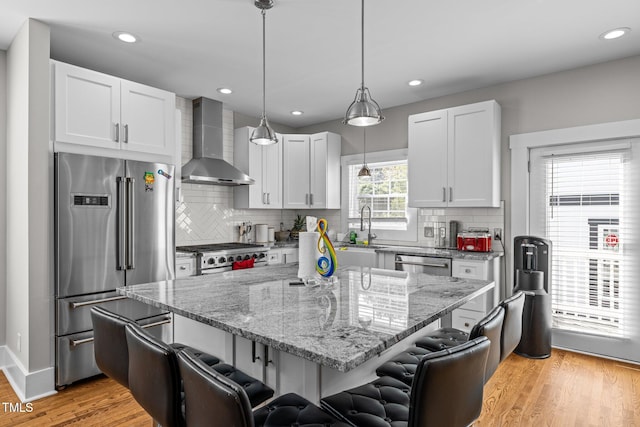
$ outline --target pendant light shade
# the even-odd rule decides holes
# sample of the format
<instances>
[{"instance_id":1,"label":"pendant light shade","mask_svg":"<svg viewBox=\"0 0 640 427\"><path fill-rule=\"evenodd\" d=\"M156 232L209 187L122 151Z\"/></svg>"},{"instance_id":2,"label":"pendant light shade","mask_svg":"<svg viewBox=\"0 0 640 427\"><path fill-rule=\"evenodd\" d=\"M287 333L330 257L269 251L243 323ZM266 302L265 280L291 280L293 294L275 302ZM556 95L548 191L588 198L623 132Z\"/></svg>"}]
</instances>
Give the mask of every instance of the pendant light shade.
<instances>
[{"instance_id":1,"label":"pendant light shade","mask_svg":"<svg viewBox=\"0 0 640 427\"><path fill-rule=\"evenodd\" d=\"M369 126L378 124L384 120L378 103L372 98L370 93L364 82L364 0L361 0L361 18L362 22L361 31L361 64L362 74L361 87L357 89L354 101L350 105L347 110L343 123L355 126Z\"/></svg>"},{"instance_id":2,"label":"pendant light shade","mask_svg":"<svg viewBox=\"0 0 640 427\"><path fill-rule=\"evenodd\" d=\"M269 145L277 143L278 141L275 133L269 124L266 114L266 38L265 34L266 18L266 10L273 7L273 0L255 0L254 5L261 10L262 18L263 42L262 46L263 60L263 80L262 84L263 92L263 106L262 113L259 125L254 130L249 138L252 143L260 145Z\"/></svg>"},{"instance_id":3,"label":"pendant light shade","mask_svg":"<svg viewBox=\"0 0 640 427\"><path fill-rule=\"evenodd\" d=\"M362 177L366 178L371 177L371 173L370 170L367 165L366 160L366 128L363 128L363 143L364 141L363 148L363 165L358 173L358 177Z\"/></svg>"}]
</instances>

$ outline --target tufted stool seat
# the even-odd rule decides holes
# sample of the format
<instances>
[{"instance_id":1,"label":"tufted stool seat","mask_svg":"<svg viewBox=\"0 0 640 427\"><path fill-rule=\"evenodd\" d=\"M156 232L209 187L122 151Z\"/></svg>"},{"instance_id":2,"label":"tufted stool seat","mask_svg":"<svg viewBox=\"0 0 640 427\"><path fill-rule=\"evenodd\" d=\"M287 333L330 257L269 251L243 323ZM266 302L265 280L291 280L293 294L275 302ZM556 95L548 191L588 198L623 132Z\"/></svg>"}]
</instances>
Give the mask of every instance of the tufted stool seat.
<instances>
[{"instance_id":1,"label":"tufted stool seat","mask_svg":"<svg viewBox=\"0 0 640 427\"><path fill-rule=\"evenodd\" d=\"M461 427L470 425L480 415L483 401L484 372L490 345L487 337L480 337L453 348L427 354L418 363L412 387L391 377L382 377L368 384L335 394L321 399L321 406L334 415L340 417L355 426L377 427L436 426Z\"/></svg>"},{"instance_id":2,"label":"tufted stool seat","mask_svg":"<svg viewBox=\"0 0 640 427\"><path fill-rule=\"evenodd\" d=\"M397 379L410 386L412 384L417 366L424 356L433 352L424 348L416 347L410 347L387 362L382 365L376 370L376 374L380 377L388 376Z\"/></svg>"},{"instance_id":3,"label":"tufted stool seat","mask_svg":"<svg viewBox=\"0 0 640 427\"><path fill-rule=\"evenodd\" d=\"M270 398L274 395L274 390L272 389L262 382L238 369L231 365L222 363L213 366L209 365L214 370L242 387L247 395L249 399L251 406L254 407ZM204 360L195 353L191 352L194 356L208 365Z\"/></svg>"},{"instance_id":4,"label":"tufted stool seat","mask_svg":"<svg viewBox=\"0 0 640 427\"><path fill-rule=\"evenodd\" d=\"M505 310L502 306L498 305L483 318L474 325L468 337L472 339L482 336L486 336L490 341L490 348L485 371L485 383L488 381L496 370L501 360L502 343L502 331L505 315ZM451 328L443 328L435 332L429 336L436 336L440 346L444 346L446 338L443 338ZM430 345L435 341L429 341L427 336L416 341L416 346L425 347L430 350L434 350ZM464 332L453 328L451 343L457 342ZM454 348L452 346L447 348Z\"/></svg>"},{"instance_id":5,"label":"tufted stool seat","mask_svg":"<svg viewBox=\"0 0 640 427\"><path fill-rule=\"evenodd\" d=\"M377 427L406 426L409 419L410 397L411 387L396 379L389 377L382 377L371 382L349 390L321 399L321 406L332 414L340 417L357 426Z\"/></svg>"},{"instance_id":6,"label":"tufted stool seat","mask_svg":"<svg viewBox=\"0 0 640 427\"><path fill-rule=\"evenodd\" d=\"M440 328L421 338L416 341L414 345L433 351L437 351L456 346L461 344L469 340L469 334L463 331L453 328Z\"/></svg>"},{"instance_id":7,"label":"tufted stool seat","mask_svg":"<svg viewBox=\"0 0 640 427\"><path fill-rule=\"evenodd\" d=\"M271 401L252 413L250 404L245 390L236 383L229 380L194 356L192 352L188 350L179 352L177 357L180 374L183 380L185 397L185 425L192 427L226 427L230 426L239 427L283 427L287 426L296 427L347 427L347 424L337 419L302 397L292 393L281 396Z\"/></svg>"}]
</instances>

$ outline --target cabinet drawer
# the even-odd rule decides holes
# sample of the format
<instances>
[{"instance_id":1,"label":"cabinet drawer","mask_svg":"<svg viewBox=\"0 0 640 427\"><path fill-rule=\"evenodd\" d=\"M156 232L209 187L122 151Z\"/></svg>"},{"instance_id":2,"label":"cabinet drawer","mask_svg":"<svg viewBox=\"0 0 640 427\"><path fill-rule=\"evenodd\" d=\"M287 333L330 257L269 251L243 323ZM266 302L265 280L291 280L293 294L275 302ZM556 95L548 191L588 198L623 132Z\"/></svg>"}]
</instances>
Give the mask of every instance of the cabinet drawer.
<instances>
[{"instance_id":1,"label":"cabinet drawer","mask_svg":"<svg viewBox=\"0 0 640 427\"><path fill-rule=\"evenodd\" d=\"M484 261L462 261L454 260L452 264L452 276L456 277L474 279L484 280L488 280L488 262Z\"/></svg>"},{"instance_id":2,"label":"cabinet drawer","mask_svg":"<svg viewBox=\"0 0 640 427\"><path fill-rule=\"evenodd\" d=\"M452 327L469 333L475 324L485 316L482 312L474 311L463 309L455 309L452 314Z\"/></svg>"},{"instance_id":3,"label":"cabinet drawer","mask_svg":"<svg viewBox=\"0 0 640 427\"><path fill-rule=\"evenodd\" d=\"M182 278L192 276L196 274L195 267L195 259L191 258L184 259L180 259L176 260L176 278Z\"/></svg>"}]
</instances>

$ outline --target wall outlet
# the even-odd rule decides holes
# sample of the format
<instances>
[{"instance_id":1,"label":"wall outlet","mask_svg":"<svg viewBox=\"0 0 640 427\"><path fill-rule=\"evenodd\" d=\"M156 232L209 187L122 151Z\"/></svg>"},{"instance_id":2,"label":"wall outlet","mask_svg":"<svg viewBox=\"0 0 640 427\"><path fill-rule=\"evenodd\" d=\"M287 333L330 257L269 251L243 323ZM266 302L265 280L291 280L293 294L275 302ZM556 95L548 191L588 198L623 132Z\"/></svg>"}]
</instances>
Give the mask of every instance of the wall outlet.
<instances>
[{"instance_id":1,"label":"wall outlet","mask_svg":"<svg viewBox=\"0 0 640 427\"><path fill-rule=\"evenodd\" d=\"M430 226L425 226L424 229L424 237L428 237L432 238L435 237L434 232L434 227Z\"/></svg>"},{"instance_id":2,"label":"wall outlet","mask_svg":"<svg viewBox=\"0 0 640 427\"><path fill-rule=\"evenodd\" d=\"M502 228L494 228L493 231L493 239L502 241Z\"/></svg>"}]
</instances>

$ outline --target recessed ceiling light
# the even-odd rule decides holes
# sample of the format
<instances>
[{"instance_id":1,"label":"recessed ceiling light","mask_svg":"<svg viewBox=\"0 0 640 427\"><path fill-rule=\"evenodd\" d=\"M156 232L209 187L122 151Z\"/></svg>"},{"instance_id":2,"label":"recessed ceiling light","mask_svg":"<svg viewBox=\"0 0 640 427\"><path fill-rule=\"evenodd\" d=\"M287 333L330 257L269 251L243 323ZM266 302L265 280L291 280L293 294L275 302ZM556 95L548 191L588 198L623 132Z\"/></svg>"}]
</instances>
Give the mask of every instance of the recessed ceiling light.
<instances>
[{"instance_id":1,"label":"recessed ceiling light","mask_svg":"<svg viewBox=\"0 0 640 427\"><path fill-rule=\"evenodd\" d=\"M412 80L408 82L408 85L411 86L418 86L422 84L423 82L423 80L415 79L417 80Z\"/></svg>"},{"instance_id":2,"label":"recessed ceiling light","mask_svg":"<svg viewBox=\"0 0 640 427\"><path fill-rule=\"evenodd\" d=\"M113 33L113 37L123 42L128 43L134 43L139 41L139 38L132 34L127 32L118 31Z\"/></svg>"},{"instance_id":3,"label":"recessed ceiling light","mask_svg":"<svg viewBox=\"0 0 640 427\"><path fill-rule=\"evenodd\" d=\"M303 114L305 112L298 110L293 110L295 111L291 111L291 114L295 116L299 116Z\"/></svg>"},{"instance_id":4,"label":"recessed ceiling light","mask_svg":"<svg viewBox=\"0 0 640 427\"><path fill-rule=\"evenodd\" d=\"M627 34L631 31L631 29L627 27L620 27L622 28L618 28L611 30L610 30L600 35L600 38L606 40L610 40L619 38Z\"/></svg>"},{"instance_id":5,"label":"recessed ceiling light","mask_svg":"<svg viewBox=\"0 0 640 427\"><path fill-rule=\"evenodd\" d=\"M217 91L222 94L231 94L233 91L231 89L227 88L218 88Z\"/></svg>"}]
</instances>

